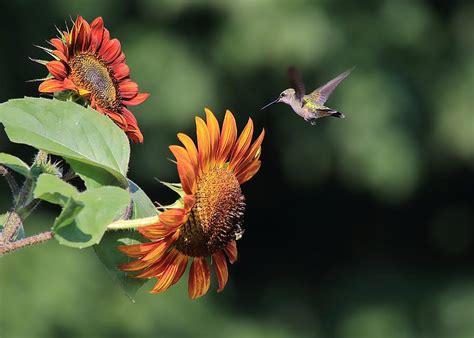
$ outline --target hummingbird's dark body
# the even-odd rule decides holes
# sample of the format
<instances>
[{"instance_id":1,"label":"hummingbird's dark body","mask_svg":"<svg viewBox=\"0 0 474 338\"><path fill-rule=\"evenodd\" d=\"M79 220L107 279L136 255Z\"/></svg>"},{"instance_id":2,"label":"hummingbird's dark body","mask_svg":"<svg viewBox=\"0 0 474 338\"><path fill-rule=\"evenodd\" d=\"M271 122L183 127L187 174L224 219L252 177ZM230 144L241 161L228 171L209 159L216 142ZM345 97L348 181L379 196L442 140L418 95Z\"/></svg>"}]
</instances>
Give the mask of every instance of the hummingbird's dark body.
<instances>
[{"instance_id":1,"label":"hummingbird's dark body","mask_svg":"<svg viewBox=\"0 0 474 338\"><path fill-rule=\"evenodd\" d=\"M295 68L290 68L289 73L292 83L295 88L290 88L283 91L277 99L261 109L263 109L274 103L282 102L291 106L294 112L305 119L308 122L314 125L317 119L327 116L332 116L340 118L345 118L344 114L328 107L324 105L332 92L342 80L344 80L350 73L352 69L342 73L335 78L324 85L318 88L309 94L305 95L304 85L299 74Z\"/></svg>"}]
</instances>

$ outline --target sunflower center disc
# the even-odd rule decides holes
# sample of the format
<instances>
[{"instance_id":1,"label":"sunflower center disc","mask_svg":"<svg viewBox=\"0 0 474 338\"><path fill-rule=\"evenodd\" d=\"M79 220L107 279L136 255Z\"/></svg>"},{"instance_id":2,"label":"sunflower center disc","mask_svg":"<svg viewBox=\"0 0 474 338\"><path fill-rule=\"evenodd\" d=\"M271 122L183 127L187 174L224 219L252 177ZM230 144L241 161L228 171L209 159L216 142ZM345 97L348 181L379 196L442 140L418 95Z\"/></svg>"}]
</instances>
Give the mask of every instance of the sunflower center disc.
<instances>
[{"instance_id":1,"label":"sunflower center disc","mask_svg":"<svg viewBox=\"0 0 474 338\"><path fill-rule=\"evenodd\" d=\"M175 244L177 249L186 255L196 257L208 256L225 247L230 241L235 239L241 232L241 227L245 206L244 197L241 192L240 185L233 173L225 168L214 168L200 178L197 183L197 191L195 194L195 203L189 215L188 220L180 229L180 235Z\"/></svg>"},{"instance_id":2,"label":"sunflower center disc","mask_svg":"<svg viewBox=\"0 0 474 338\"><path fill-rule=\"evenodd\" d=\"M71 79L77 87L88 90L99 105L101 107L109 110L116 111L120 109L120 101L117 94L117 81L114 77L112 71L107 66L94 55L85 53L77 55L70 60L69 65L71 69Z\"/></svg>"}]
</instances>

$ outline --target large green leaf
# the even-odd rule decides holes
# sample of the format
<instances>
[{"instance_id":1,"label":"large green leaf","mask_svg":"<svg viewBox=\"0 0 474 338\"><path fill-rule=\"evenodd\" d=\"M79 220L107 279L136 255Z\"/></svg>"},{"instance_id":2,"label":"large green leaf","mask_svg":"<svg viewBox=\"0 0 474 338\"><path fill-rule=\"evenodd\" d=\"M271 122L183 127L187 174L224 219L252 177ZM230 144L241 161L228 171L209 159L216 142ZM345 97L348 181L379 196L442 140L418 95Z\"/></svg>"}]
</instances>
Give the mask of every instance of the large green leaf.
<instances>
[{"instance_id":1,"label":"large green leaf","mask_svg":"<svg viewBox=\"0 0 474 338\"><path fill-rule=\"evenodd\" d=\"M98 257L105 266L111 275L118 283L122 288L127 296L132 300L137 291L147 280L130 278L125 272L119 270L117 266L122 263L130 262L132 259L126 256L116 249L118 245L130 245L144 242L145 240L137 231L131 230L121 230L119 231L110 231L105 234L99 244L93 247ZM133 182L129 180L129 188L133 203L132 218L135 219L149 217L157 214L156 207L146 194Z\"/></svg>"},{"instance_id":2,"label":"large green leaf","mask_svg":"<svg viewBox=\"0 0 474 338\"><path fill-rule=\"evenodd\" d=\"M56 219L52 228L56 239L62 244L68 246L78 248L84 248L99 243L106 230L107 226L115 220L123 215L130 202L130 196L126 190L116 187L106 186L80 193L73 187L55 176L48 174L42 174L38 179L34 194L35 198L39 198L48 201L52 203L61 205L63 209L61 213Z\"/></svg>"},{"instance_id":3,"label":"large green leaf","mask_svg":"<svg viewBox=\"0 0 474 338\"><path fill-rule=\"evenodd\" d=\"M30 167L24 162L20 159L12 155L4 153L0 153L0 164L5 166L14 171L26 177L30 177L31 176L30 171Z\"/></svg>"},{"instance_id":4,"label":"large green leaf","mask_svg":"<svg viewBox=\"0 0 474 338\"><path fill-rule=\"evenodd\" d=\"M96 187L109 184L119 185L123 187L127 187L126 175L130 152L129 143L123 131L108 118L91 109L87 109L75 103L41 98L24 98L11 100L0 105L0 123L4 123L6 134L12 142L27 144L55 155L62 156L85 181L88 187Z\"/></svg>"}]
</instances>

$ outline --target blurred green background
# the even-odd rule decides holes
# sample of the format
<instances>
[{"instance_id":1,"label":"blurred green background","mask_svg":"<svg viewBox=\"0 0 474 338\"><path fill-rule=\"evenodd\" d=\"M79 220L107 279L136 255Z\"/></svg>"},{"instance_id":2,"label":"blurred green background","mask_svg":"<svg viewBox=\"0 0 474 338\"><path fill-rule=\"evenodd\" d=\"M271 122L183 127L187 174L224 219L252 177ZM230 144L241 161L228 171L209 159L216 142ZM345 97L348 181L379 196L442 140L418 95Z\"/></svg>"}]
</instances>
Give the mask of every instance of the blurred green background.
<instances>
[{"instance_id":1,"label":"blurred green background","mask_svg":"<svg viewBox=\"0 0 474 338\"><path fill-rule=\"evenodd\" d=\"M194 133L194 115L203 115L203 107L210 107L222 121L225 109L234 111L240 130L250 115L259 129L266 127L261 172L243 188L247 199L246 232L239 244L240 260L230 268L230 281L223 295L215 293L216 282L207 296L195 302L187 299L186 280L162 295L149 296L150 284L142 288L133 304L112 281L91 250L80 251L62 247L53 241L0 258L0 337L307 337L330 338L472 338L474 334L474 188L474 3L467 1L272 1L268 0L202 1L166 0L116 1L33 1L1 2L0 102L13 97L37 96L37 84L24 81L45 76L45 69L26 58L48 58L32 44L44 45L71 16L82 15L89 21L102 15L112 36L120 39L133 78L152 98L133 109L146 139L143 145L133 145L130 175L153 199L166 204L175 197L155 180L178 181L167 146L176 142L176 132ZM300 67L308 90L319 86L347 68L358 66L333 94L327 104L346 113L346 120L326 119L311 127L281 104L260 113L259 109L289 86L285 70L290 64ZM27 233L35 233L51 225L56 209L43 206L27 223ZM8 143L4 131L0 129L0 150L30 160L35 152L28 147ZM0 180L0 213L10 208L7 184Z\"/></svg>"}]
</instances>

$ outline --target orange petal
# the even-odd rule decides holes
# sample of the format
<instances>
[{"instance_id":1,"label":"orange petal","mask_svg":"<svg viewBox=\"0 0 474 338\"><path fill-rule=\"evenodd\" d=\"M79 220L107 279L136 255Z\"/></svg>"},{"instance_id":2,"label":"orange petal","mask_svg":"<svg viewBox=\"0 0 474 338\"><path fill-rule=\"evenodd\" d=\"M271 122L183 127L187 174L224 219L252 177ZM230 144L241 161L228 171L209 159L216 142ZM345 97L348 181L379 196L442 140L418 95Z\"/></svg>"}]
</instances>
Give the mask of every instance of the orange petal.
<instances>
[{"instance_id":1,"label":"orange petal","mask_svg":"<svg viewBox=\"0 0 474 338\"><path fill-rule=\"evenodd\" d=\"M152 250L154 249L154 247L159 243L153 242L146 242L148 243L143 243L131 245L121 245L117 247L119 251L131 257L138 258L138 257L142 257Z\"/></svg>"},{"instance_id":2,"label":"orange petal","mask_svg":"<svg viewBox=\"0 0 474 338\"><path fill-rule=\"evenodd\" d=\"M159 215L160 222L169 227L175 227L181 225L183 222L185 214L185 210L181 208L176 208L172 209L169 209Z\"/></svg>"},{"instance_id":3,"label":"orange petal","mask_svg":"<svg viewBox=\"0 0 474 338\"><path fill-rule=\"evenodd\" d=\"M190 211L193 206L194 206L195 200L193 196L194 195L185 195L183 199L184 201L184 208L187 212Z\"/></svg>"},{"instance_id":4,"label":"orange petal","mask_svg":"<svg viewBox=\"0 0 474 338\"><path fill-rule=\"evenodd\" d=\"M253 123L250 117L248 122L242 132L238 139L232 154L230 164L231 169L235 168L242 160L246 153L251 143L252 138L253 134Z\"/></svg>"},{"instance_id":5,"label":"orange petal","mask_svg":"<svg viewBox=\"0 0 474 338\"><path fill-rule=\"evenodd\" d=\"M210 286L210 271L207 263L204 257L195 257L191 266L189 274L188 287L188 294L191 299L195 299L200 297L204 295L208 290Z\"/></svg>"},{"instance_id":6,"label":"orange petal","mask_svg":"<svg viewBox=\"0 0 474 338\"><path fill-rule=\"evenodd\" d=\"M176 250L172 250L168 252L167 252L165 256L160 260L154 263L149 265L143 272L134 276L136 278L146 278L157 277L161 275L166 269L167 267L173 263L178 253Z\"/></svg>"},{"instance_id":7,"label":"orange petal","mask_svg":"<svg viewBox=\"0 0 474 338\"><path fill-rule=\"evenodd\" d=\"M156 283L154 287L150 292L151 293L160 293L167 290L173 283L178 272L179 272L180 266L180 259L178 256L175 260L168 265L159 278L158 282Z\"/></svg>"},{"instance_id":8,"label":"orange petal","mask_svg":"<svg viewBox=\"0 0 474 338\"><path fill-rule=\"evenodd\" d=\"M222 251L218 251L212 255L212 261L213 261L216 274L218 281L219 287L217 291L218 292L222 292L225 287L226 284L228 279L228 272L226 259Z\"/></svg>"},{"instance_id":9,"label":"orange petal","mask_svg":"<svg viewBox=\"0 0 474 338\"><path fill-rule=\"evenodd\" d=\"M180 226L172 227L168 227L161 223L157 223L159 224L154 225L139 227L137 230L146 238L155 241L159 240L163 240L164 238L165 237L175 232L176 232L179 227Z\"/></svg>"},{"instance_id":10,"label":"orange petal","mask_svg":"<svg viewBox=\"0 0 474 338\"><path fill-rule=\"evenodd\" d=\"M186 149L180 146L174 145L170 145L172 146L169 146L170 151L172 152L177 162L178 163L182 162L186 162L191 165L191 161L188 153Z\"/></svg>"},{"instance_id":11,"label":"orange petal","mask_svg":"<svg viewBox=\"0 0 474 338\"><path fill-rule=\"evenodd\" d=\"M156 244L154 248L146 255L141 259L145 261L156 262L162 258L165 253L169 248L175 241L177 236L169 236L169 238L166 238Z\"/></svg>"},{"instance_id":12,"label":"orange petal","mask_svg":"<svg viewBox=\"0 0 474 338\"><path fill-rule=\"evenodd\" d=\"M55 79L48 79L41 83L38 88L39 92L46 93L52 93L62 91L66 89L63 86L63 81L62 81Z\"/></svg>"},{"instance_id":13,"label":"orange petal","mask_svg":"<svg viewBox=\"0 0 474 338\"><path fill-rule=\"evenodd\" d=\"M195 174L199 173L198 172L198 152L196 147L192 139L187 135L182 133L178 133L177 136L179 140L185 147L188 153L189 158L192 166L193 166L195 170Z\"/></svg>"},{"instance_id":14,"label":"orange petal","mask_svg":"<svg viewBox=\"0 0 474 338\"><path fill-rule=\"evenodd\" d=\"M231 264L233 264L237 259L237 249L236 242L237 241L233 240L224 248L224 251L228 257Z\"/></svg>"},{"instance_id":15,"label":"orange petal","mask_svg":"<svg viewBox=\"0 0 474 338\"><path fill-rule=\"evenodd\" d=\"M172 280L172 285L176 283L177 283L184 273L186 269L188 261L188 256L181 254L179 254L178 257L175 262L178 266L178 268L175 276L173 282Z\"/></svg>"},{"instance_id":16,"label":"orange petal","mask_svg":"<svg viewBox=\"0 0 474 338\"><path fill-rule=\"evenodd\" d=\"M254 161L258 160L258 157L261 151L261 145L263 141L265 133L265 132L264 128L259 136L254 142L247 153L238 166L237 165L234 171L236 175L238 175L243 171L247 169Z\"/></svg>"},{"instance_id":17,"label":"orange petal","mask_svg":"<svg viewBox=\"0 0 474 338\"><path fill-rule=\"evenodd\" d=\"M128 263L122 264L118 266L120 270L128 272L133 272L141 270L149 266L151 264L150 263L145 261L139 260Z\"/></svg>"},{"instance_id":18,"label":"orange petal","mask_svg":"<svg viewBox=\"0 0 474 338\"><path fill-rule=\"evenodd\" d=\"M217 151L220 133L219 123L218 122L215 116L212 112L212 111L207 108L205 108L207 127L209 132L210 144L210 159L212 163L215 160Z\"/></svg>"},{"instance_id":19,"label":"orange petal","mask_svg":"<svg viewBox=\"0 0 474 338\"><path fill-rule=\"evenodd\" d=\"M262 162L258 160L253 162L247 168L237 175L237 179L240 185L244 183L250 179L257 173L260 168Z\"/></svg>"},{"instance_id":20,"label":"orange petal","mask_svg":"<svg viewBox=\"0 0 474 338\"><path fill-rule=\"evenodd\" d=\"M237 131L235 119L231 112L227 110L226 113L223 124L217 153L216 161L220 163L226 162L230 153L234 146L237 136Z\"/></svg>"},{"instance_id":21,"label":"orange petal","mask_svg":"<svg viewBox=\"0 0 474 338\"><path fill-rule=\"evenodd\" d=\"M198 148L198 157L200 168L203 172L207 171L209 167L210 145L210 137L208 129L204 121L199 117L195 117L196 125L196 129Z\"/></svg>"}]
</instances>

